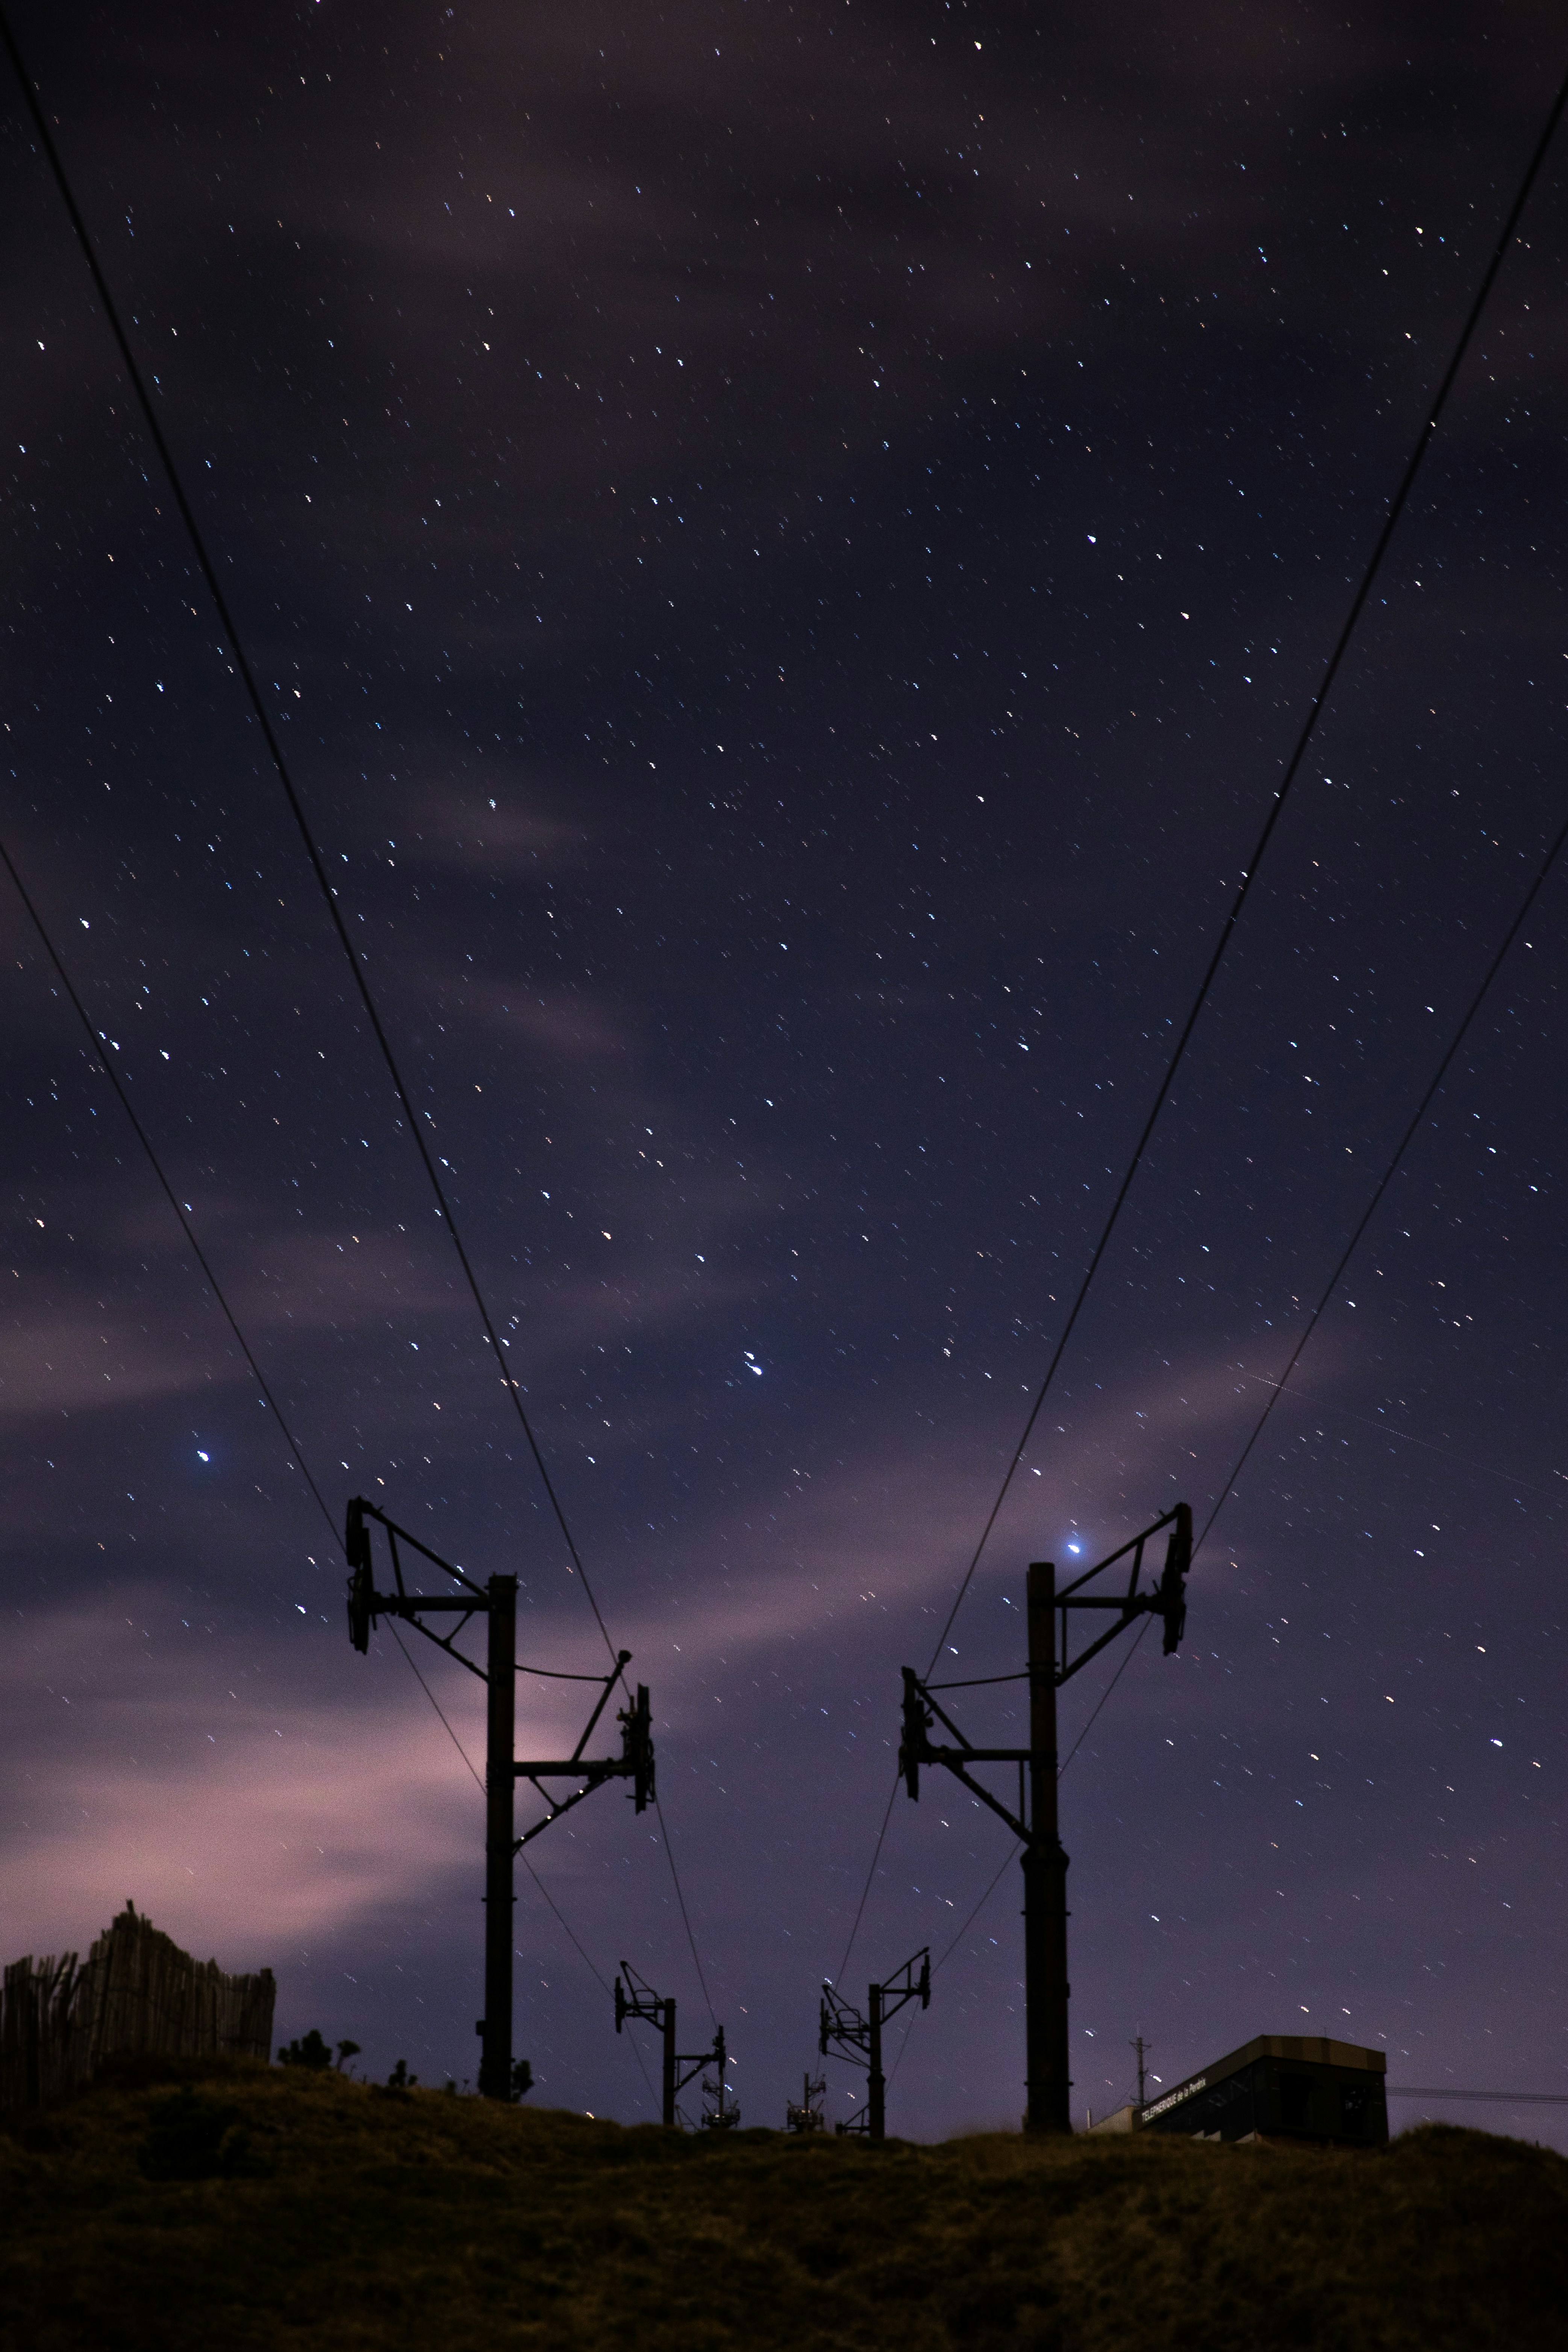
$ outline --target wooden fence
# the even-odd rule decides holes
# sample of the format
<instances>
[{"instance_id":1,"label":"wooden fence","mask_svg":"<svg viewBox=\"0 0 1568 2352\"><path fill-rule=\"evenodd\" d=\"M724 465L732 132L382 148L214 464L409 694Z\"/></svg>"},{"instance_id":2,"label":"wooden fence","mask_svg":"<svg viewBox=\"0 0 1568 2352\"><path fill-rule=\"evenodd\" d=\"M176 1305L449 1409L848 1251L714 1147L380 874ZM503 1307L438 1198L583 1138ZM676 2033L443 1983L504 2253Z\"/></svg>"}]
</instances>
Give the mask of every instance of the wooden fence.
<instances>
[{"instance_id":1,"label":"wooden fence","mask_svg":"<svg viewBox=\"0 0 1568 2352\"><path fill-rule=\"evenodd\" d=\"M199 1964L128 1905L79 1967L75 1953L35 1961L30 1956L5 1967L0 1999L0 2110L38 2107L91 2079L106 2059L148 2053L192 2057L238 2055L266 2060L269 2055L276 1988L272 1972L230 1977L213 1960Z\"/></svg>"}]
</instances>

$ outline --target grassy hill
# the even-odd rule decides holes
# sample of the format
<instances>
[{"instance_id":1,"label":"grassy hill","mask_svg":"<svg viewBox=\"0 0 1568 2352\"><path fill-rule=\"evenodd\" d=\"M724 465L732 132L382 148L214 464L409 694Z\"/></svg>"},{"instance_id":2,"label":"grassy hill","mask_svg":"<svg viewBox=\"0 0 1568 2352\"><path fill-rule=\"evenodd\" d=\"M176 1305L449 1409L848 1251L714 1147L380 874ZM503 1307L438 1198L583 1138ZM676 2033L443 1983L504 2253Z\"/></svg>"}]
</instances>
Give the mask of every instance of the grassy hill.
<instances>
[{"instance_id":1,"label":"grassy hill","mask_svg":"<svg viewBox=\"0 0 1568 2352\"><path fill-rule=\"evenodd\" d=\"M1568 2294L1568 2160L1524 2143L1439 2126L1418 2130L1380 2153L1224 2147L1153 2136L1043 2145L992 2135L929 2147L795 2139L763 2131L692 2137L419 2091L398 2096L328 2075L249 2066L185 2084L103 2086L0 2137L0 2346L4 2352L326 2352L698 2351L775 2346L970 2352L1272 2352L1282 2346L1342 2352L1523 2352L1561 2342Z\"/></svg>"}]
</instances>

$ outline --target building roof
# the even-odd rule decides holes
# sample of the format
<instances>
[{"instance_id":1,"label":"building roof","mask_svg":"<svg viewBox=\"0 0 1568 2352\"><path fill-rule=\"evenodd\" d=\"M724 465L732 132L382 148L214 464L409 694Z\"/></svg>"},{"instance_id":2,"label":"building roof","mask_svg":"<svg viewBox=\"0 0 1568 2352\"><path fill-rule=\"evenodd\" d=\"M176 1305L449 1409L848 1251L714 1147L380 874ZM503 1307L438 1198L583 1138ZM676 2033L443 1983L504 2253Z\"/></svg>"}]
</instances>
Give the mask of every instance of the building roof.
<instances>
[{"instance_id":1,"label":"building roof","mask_svg":"<svg viewBox=\"0 0 1568 2352\"><path fill-rule=\"evenodd\" d=\"M1257 2036L1240 2048L1205 2067L1154 2101L1148 2102L1141 2112L1143 2121L1163 2112L1199 2091L1238 2072L1265 2057L1358 2070L1381 2074L1387 2070L1384 2052L1321 2036L1263 2035Z\"/></svg>"}]
</instances>

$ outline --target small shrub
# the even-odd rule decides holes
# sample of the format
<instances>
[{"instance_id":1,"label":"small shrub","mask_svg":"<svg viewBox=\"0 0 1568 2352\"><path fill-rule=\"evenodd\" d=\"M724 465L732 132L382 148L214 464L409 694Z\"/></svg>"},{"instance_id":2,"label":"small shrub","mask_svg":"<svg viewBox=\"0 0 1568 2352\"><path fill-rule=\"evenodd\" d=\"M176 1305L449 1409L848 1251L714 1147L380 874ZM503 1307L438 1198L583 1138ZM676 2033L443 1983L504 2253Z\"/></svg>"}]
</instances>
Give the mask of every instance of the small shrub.
<instances>
[{"instance_id":1,"label":"small shrub","mask_svg":"<svg viewBox=\"0 0 1568 2352\"><path fill-rule=\"evenodd\" d=\"M304 2037L296 2039L279 2050L279 2063L287 2066L299 2066L313 2071L327 2071L332 2067L332 2052L317 2029L310 2029Z\"/></svg>"}]
</instances>

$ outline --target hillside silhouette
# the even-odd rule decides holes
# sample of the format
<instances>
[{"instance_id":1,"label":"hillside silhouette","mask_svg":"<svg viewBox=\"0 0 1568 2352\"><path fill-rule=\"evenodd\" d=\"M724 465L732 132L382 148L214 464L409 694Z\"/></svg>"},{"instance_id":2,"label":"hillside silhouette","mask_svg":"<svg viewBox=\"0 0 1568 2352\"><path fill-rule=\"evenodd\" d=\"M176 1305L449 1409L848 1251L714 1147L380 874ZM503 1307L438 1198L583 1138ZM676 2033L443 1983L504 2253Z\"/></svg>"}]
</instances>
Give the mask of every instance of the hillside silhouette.
<instances>
[{"instance_id":1,"label":"hillside silhouette","mask_svg":"<svg viewBox=\"0 0 1568 2352\"><path fill-rule=\"evenodd\" d=\"M1568 2160L1527 2143L1437 2126L1411 2132L1383 2152L1210 2145L1151 2136L1040 2143L1004 2135L884 2147L762 2131L687 2136L425 2091L374 2088L328 2071L236 2063L204 2069L151 2063L0 2135L0 2347L5 2352L500 2352L513 2346L550 2352L716 2352L734 2347L899 2347L899 2352L1256 2352L1299 2346L1319 2352L1524 2352L1557 2340L1568 2295Z\"/></svg>"}]
</instances>

